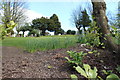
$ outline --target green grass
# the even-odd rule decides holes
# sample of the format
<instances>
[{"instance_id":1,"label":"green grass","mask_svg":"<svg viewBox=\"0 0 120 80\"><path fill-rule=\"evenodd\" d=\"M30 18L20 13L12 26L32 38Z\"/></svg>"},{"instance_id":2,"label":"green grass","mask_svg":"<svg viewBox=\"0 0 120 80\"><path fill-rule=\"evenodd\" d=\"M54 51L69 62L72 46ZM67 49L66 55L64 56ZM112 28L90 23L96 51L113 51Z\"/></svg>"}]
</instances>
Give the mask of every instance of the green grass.
<instances>
[{"instance_id":1,"label":"green grass","mask_svg":"<svg viewBox=\"0 0 120 80\"><path fill-rule=\"evenodd\" d=\"M4 40L0 40L0 46L12 46L21 48L30 52L34 52L38 50L44 51L47 50L54 49L65 48L76 45L78 43L76 42L82 43L86 43L85 40L85 38L81 38L80 36L68 35L62 35L60 36L50 36L36 37L38 38L34 37L21 37L5 38ZM113 38L116 44L120 44L120 41L114 38Z\"/></svg>"},{"instance_id":2,"label":"green grass","mask_svg":"<svg viewBox=\"0 0 120 80\"><path fill-rule=\"evenodd\" d=\"M75 36L70 35L64 36L66 35L62 36L49 36L34 38L36 37L21 37L23 38L19 37L11 38L6 38L6 39L2 41L2 46L13 46L22 48L30 52L34 52L38 50L42 50L42 51L46 50L55 49L62 48L66 48L72 46L74 46L75 45L77 41L77 37Z\"/></svg>"}]
</instances>

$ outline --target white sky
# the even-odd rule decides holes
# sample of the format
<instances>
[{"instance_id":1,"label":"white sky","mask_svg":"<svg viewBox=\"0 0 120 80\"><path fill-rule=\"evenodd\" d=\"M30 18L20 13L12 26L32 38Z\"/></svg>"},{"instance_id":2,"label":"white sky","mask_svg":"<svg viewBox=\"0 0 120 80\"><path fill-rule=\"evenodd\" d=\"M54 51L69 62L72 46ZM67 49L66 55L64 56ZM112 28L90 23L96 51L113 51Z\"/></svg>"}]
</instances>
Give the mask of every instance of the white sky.
<instances>
[{"instance_id":1,"label":"white sky","mask_svg":"<svg viewBox=\"0 0 120 80\"><path fill-rule=\"evenodd\" d=\"M92 0L20 0L22 3L22 1L25 2L23 1L34 2L72 2L70 1L79 2L87 2ZM112 2L116 2L120 1L120 0L105 0L103 1ZM95 0L93 1L100 2L104 0L102 0ZM2 0L0 0L0 1L1 1Z\"/></svg>"},{"instance_id":2,"label":"white sky","mask_svg":"<svg viewBox=\"0 0 120 80\"><path fill-rule=\"evenodd\" d=\"M28 16L28 21L26 22L30 22L34 19L39 18L43 16L46 17L44 15L36 12L32 10L27 10L26 13L27 18Z\"/></svg>"}]
</instances>

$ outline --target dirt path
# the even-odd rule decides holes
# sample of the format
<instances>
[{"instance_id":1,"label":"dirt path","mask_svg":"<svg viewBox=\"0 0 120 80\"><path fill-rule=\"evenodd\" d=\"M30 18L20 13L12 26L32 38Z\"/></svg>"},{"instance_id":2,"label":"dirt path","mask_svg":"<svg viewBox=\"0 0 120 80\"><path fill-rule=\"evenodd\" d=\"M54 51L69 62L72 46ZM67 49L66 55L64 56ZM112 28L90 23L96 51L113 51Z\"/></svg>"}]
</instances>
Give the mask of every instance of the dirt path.
<instances>
[{"instance_id":1,"label":"dirt path","mask_svg":"<svg viewBox=\"0 0 120 80\"><path fill-rule=\"evenodd\" d=\"M66 49L61 49L45 51L33 53L28 53L24 51L23 51L20 49L13 47L3 47L3 51L2 54L3 52L2 59L2 67L3 65L2 73L2 77L5 78L69 78L69 77L71 73L68 67L68 63L67 65L65 58L63 57L67 56L67 55L66 51L71 50L76 51L80 51L80 49L78 49L78 45L77 47L74 47Z\"/></svg>"},{"instance_id":2,"label":"dirt path","mask_svg":"<svg viewBox=\"0 0 120 80\"><path fill-rule=\"evenodd\" d=\"M86 48L79 45L77 45L77 46L65 49L60 49L45 51L41 51L33 53L29 53L17 48L13 47L3 47L2 50L2 77L5 78L70 78L71 73L72 74L76 74L78 75L75 71L69 69L72 69L70 68L68 63L66 63L66 61L64 57L68 56L66 52L66 51L70 50L79 52L82 51L86 51ZM116 67L120 62L120 60L115 60L114 56L109 53L108 51L100 50L101 54L100 53L100 58L99 56L95 56L92 54L87 55L84 59L83 62L92 65L90 66L95 66L99 69L98 73L100 74L98 75L105 77L103 73L100 70L105 69L106 66L106 70L112 70L119 75L120 75L115 69ZM84 78L83 77L79 75L79 77L82 78Z\"/></svg>"}]
</instances>

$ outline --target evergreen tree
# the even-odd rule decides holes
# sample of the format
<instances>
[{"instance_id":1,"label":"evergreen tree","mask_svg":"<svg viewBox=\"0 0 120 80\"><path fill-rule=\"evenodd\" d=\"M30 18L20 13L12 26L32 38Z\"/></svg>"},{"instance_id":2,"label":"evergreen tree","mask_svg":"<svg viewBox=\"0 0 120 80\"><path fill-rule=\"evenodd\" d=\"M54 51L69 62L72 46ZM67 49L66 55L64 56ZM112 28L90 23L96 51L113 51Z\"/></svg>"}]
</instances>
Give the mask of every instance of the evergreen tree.
<instances>
[{"instance_id":1,"label":"evergreen tree","mask_svg":"<svg viewBox=\"0 0 120 80\"><path fill-rule=\"evenodd\" d=\"M81 10L82 12L82 7L80 6L81 7L77 10L74 10L72 14L72 16L73 22L78 31L81 31L80 30L80 29L82 26L82 20L81 22L82 18L82 15ZM79 32L79 33L80 33L81 32Z\"/></svg>"},{"instance_id":2,"label":"evergreen tree","mask_svg":"<svg viewBox=\"0 0 120 80\"><path fill-rule=\"evenodd\" d=\"M91 21L88 14L87 13L86 9L82 10L82 9L81 5L80 8L76 11L74 11L72 15L73 21L73 22L78 30L80 34L80 29L82 26L85 32L87 30L84 28L89 26Z\"/></svg>"},{"instance_id":3,"label":"evergreen tree","mask_svg":"<svg viewBox=\"0 0 120 80\"><path fill-rule=\"evenodd\" d=\"M64 33L64 31L61 27L61 25L59 21L58 16L55 14L53 14L50 18L50 19L43 17L35 19L32 21L32 27L33 29L37 29L42 30L42 34L41 35L45 36L45 32L46 30L51 31L55 31L55 35L62 34Z\"/></svg>"},{"instance_id":4,"label":"evergreen tree","mask_svg":"<svg viewBox=\"0 0 120 80\"><path fill-rule=\"evenodd\" d=\"M83 12L82 10L82 20L81 18L82 24L84 31L86 31L85 27L91 26L90 25L91 21L88 14L87 13L86 8Z\"/></svg>"},{"instance_id":5,"label":"evergreen tree","mask_svg":"<svg viewBox=\"0 0 120 80\"><path fill-rule=\"evenodd\" d=\"M48 22L49 24L48 19L49 18L42 17L40 18L34 19L32 22L32 27L35 29L43 30L42 31L41 35L45 36L45 31L46 31L48 27Z\"/></svg>"},{"instance_id":6,"label":"evergreen tree","mask_svg":"<svg viewBox=\"0 0 120 80\"><path fill-rule=\"evenodd\" d=\"M50 20L53 20L53 22L51 21L53 24L53 28L52 28L55 32L55 34L56 36L61 28L61 23L60 23L57 15L55 14L53 14L50 18Z\"/></svg>"}]
</instances>

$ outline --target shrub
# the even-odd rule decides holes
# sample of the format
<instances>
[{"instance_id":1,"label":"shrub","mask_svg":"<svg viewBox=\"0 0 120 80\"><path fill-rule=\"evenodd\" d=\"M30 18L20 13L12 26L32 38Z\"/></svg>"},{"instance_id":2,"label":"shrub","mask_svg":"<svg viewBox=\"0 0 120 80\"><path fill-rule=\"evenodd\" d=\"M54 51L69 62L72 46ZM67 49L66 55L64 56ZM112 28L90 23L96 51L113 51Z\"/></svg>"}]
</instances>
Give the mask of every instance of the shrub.
<instances>
[{"instance_id":1,"label":"shrub","mask_svg":"<svg viewBox=\"0 0 120 80\"><path fill-rule=\"evenodd\" d=\"M89 33L89 32L85 35L86 41L86 42L93 46L99 46L100 44L99 34L97 33Z\"/></svg>"},{"instance_id":2,"label":"shrub","mask_svg":"<svg viewBox=\"0 0 120 80\"><path fill-rule=\"evenodd\" d=\"M76 31L72 30L71 33L73 35L77 34L76 33Z\"/></svg>"},{"instance_id":3,"label":"shrub","mask_svg":"<svg viewBox=\"0 0 120 80\"><path fill-rule=\"evenodd\" d=\"M120 65L118 65L116 69L120 74Z\"/></svg>"},{"instance_id":4,"label":"shrub","mask_svg":"<svg viewBox=\"0 0 120 80\"><path fill-rule=\"evenodd\" d=\"M34 29L28 33L28 37L29 36L33 34L33 36L39 37L40 36L39 31L39 30Z\"/></svg>"},{"instance_id":5,"label":"shrub","mask_svg":"<svg viewBox=\"0 0 120 80\"><path fill-rule=\"evenodd\" d=\"M67 34L71 34L71 30L69 30L65 33Z\"/></svg>"},{"instance_id":6,"label":"shrub","mask_svg":"<svg viewBox=\"0 0 120 80\"><path fill-rule=\"evenodd\" d=\"M70 58L66 57L65 57L68 61L68 63L79 65L83 65L82 64L83 57L87 54L82 52L82 51L78 53L73 51L67 51L68 55L69 53Z\"/></svg>"},{"instance_id":7,"label":"shrub","mask_svg":"<svg viewBox=\"0 0 120 80\"><path fill-rule=\"evenodd\" d=\"M84 68L83 70L82 67L78 66L73 68L77 69L75 70L78 72L82 75L88 79L96 79L98 74L97 71L98 71L96 67L93 68L95 69L91 69L91 67L87 64L83 64L83 68Z\"/></svg>"},{"instance_id":8,"label":"shrub","mask_svg":"<svg viewBox=\"0 0 120 80\"><path fill-rule=\"evenodd\" d=\"M9 35L9 32L10 34L13 29L17 24L13 22L15 21L10 21L10 22L6 24L6 27L5 24L1 25L0 26L0 38L3 39L8 35Z\"/></svg>"},{"instance_id":9,"label":"shrub","mask_svg":"<svg viewBox=\"0 0 120 80\"><path fill-rule=\"evenodd\" d=\"M101 34L97 32L100 30L96 25L96 22L92 21L94 22L91 22L90 28L84 33L86 34L79 35L78 38L78 42L81 43L88 43L88 44L93 46L97 46L97 47L101 44L100 41L99 36L100 38Z\"/></svg>"},{"instance_id":10,"label":"shrub","mask_svg":"<svg viewBox=\"0 0 120 80\"><path fill-rule=\"evenodd\" d=\"M73 30L69 30L65 33L68 34L75 35L76 33L77 32Z\"/></svg>"},{"instance_id":11,"label":"shrub","mask_svg":"<svg viewBox=\"0 0 120 80\"><path fill-rule=\"evenodd\" d=\"M78 42L77 40L77 43L82 43L80 44L87 43L86 38L81 35L80 34L77 38Z\"/></svg>"},{"instance_id":12,"label":"shrub","mask_svg":"<svg viewBox=\"0 0 120 80\"><path fill-rule=\"evenodd\" d=\"M93 68L95 69L91 69L91 66L87 64L83 64L83 68L79 66L75 67L75 66L73 67L77 70L76 71L89 80L104 80L99 76L98 75L97 71L98 71L96 67ZM120 80L120 78L115 74L112 73L110 74L106 77L106 80ZM76 75L72 74L71 77L73 80L78 80L78 77Z\"/></svg>"}]
</instances>

